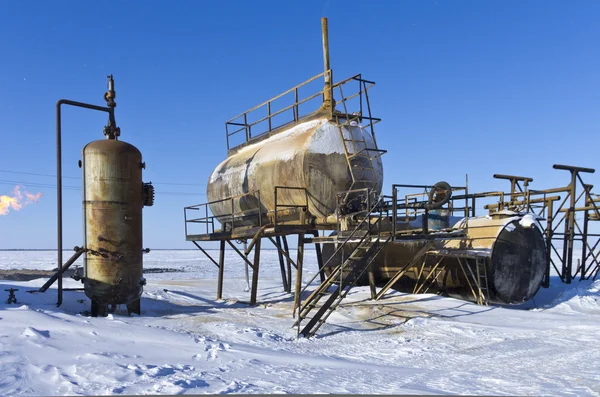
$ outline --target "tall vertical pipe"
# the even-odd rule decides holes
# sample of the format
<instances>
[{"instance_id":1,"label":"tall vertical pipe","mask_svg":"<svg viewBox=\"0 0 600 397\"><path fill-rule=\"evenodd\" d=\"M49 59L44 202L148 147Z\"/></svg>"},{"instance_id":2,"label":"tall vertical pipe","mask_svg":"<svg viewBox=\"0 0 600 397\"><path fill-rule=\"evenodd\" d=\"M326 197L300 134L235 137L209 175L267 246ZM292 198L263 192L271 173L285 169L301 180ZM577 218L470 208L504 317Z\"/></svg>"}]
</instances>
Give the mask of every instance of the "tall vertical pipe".
<instances>
[{"instance_id":1,"label":"tall vertical pipe","mask_svg":"<svg viewBox=\"0 0 600 397\"><path fill-rule=\"evenodd\" d=\"M62 219L62 142L61 137L62 133L61 128L61 105L66 105L100 111L107 112L114 121L114 114L112 117L113 108L98 106L69 100L61 99L56 103L56 147L57 169L57 243L58 291L57 306L62 305L62 285L63 259L62 250L63 246Z\"/></svg>"},{"instance_id":2,"label":"tall vertical pipe","mask_svg":"<svg viewBox=\"0 0 600 397\"><path fill-rule=\"evenodd\" d=\"M56 146L57 168L57 251L58 287L57 307L62 304L62 267L63 263L62 252L62 193L62 160L61 149L62 145L61 138L61 101L58 101L56 107Z\"/></svg>"},{"instance_id":3,"label":"tall vertical pipe","mask_svg":"<svg viewBox=\"0 0 600 397\"><path fill-rule=\"evenodd\" d=\"M324 101L323 105L327 108L332 108L332 78L330 68L329 44L328 39L328 23L327 18L324 17L321 19L322 29L323 54L324 60L324 71L325 73L324 78L325 82L324 91L324 95L323 97Z\"/></svg>"}]
</instances>

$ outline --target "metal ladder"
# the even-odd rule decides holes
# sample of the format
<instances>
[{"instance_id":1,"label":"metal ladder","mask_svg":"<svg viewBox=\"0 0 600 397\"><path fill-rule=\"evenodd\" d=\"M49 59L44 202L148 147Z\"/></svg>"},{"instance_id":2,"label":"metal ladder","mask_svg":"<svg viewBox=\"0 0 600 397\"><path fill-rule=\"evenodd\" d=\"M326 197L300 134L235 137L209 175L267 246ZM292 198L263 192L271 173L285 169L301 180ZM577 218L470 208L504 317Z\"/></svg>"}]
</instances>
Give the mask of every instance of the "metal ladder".
<instances>
[{"instance_id":1,"label":"metal ladder","mask_svg":"<svg viewBox=\"0 0 600 397\"><path fill-rule=\"evenodd\" d=\"M377 220L369 226L358 243L352 250L349 256L340 264L334 268L329 276L314 290L300 307L298 318L294 324L298 329L300 334L307 338L313 336L335 310L364 273L368 270L377 256L391 239L391 234L382 239L380 233L374 234L373 229L380 229L380 223L383 218L380 212ZM328 264L349 242L366 220L371 220L370 214L375 210L373 208L353 231L336 250L326 263L321 268L325 268ZM328 296L323 304L317 308L317 304L326 296ZM308 323L300 330L302 321L308 319ZM314 309L318 310L311 318L307 317ZM330 293L329 288L335 285L335 290ZM343 270L347 270L346 275Z\"/></svg>"},{"instance_id":2,"label":"metal ladder","mask_svg":"<svg viewBox=\"0 0 600 397\"><path fill-rule=\"evenodd\" d=\"M481 305L488 305L488 291L489 293L486 261L486 257L477 257L475 262L477 279L478 293L477 303Z\"/></svg>"},{"instance_id":3,"label":"metal ladder","mask_svg":"<svg viewBox=\"0 0 600 397\"><path fill-rule=\"evenodd\" d=\"M374 148L369 148L362 132L359 139L355 139L354 133L351 127L353 122L360 128L360 115L341 115L337 114L335 116L338 129L344 148L346 158L352 179L352 184L349 190L353 190L357 184L366 183L372 183L376 178L376 174L372 160L387 152L377 148L376 143ZM344 134L344 128L345 126L350 138L349 140ZM340 118L345 118L345 122L340 122ZM370 152L377 152L372 156ZM368 179L370 175L372 179ZM359 174L357 171L361 171Z\"/></svg>"}]
</instances>

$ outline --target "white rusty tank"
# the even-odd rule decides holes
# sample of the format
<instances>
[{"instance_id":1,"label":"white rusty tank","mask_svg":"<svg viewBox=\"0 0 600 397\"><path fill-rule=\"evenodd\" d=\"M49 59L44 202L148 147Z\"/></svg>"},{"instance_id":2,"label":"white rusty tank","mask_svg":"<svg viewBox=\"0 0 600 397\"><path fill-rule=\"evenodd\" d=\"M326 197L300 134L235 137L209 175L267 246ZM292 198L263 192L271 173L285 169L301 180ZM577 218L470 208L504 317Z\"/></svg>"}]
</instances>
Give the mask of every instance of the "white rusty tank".
<instances>
[{"instance_id":1,"label":"white rusty tank","mask_svg":"<svg viewBox=\"0 0 600 397\"><path fill-rule=\"evenodd\" d=\"M536 294L541 285L547 265L546 248L542 229L532 216L507 212L469 219L467 236L459 239L438 240L432 249L450 254L471 256L476 255L486 258L486 269L489 290L488 295L490 303L505 304L518 304L526 301ZM417 253L424 245L425 241L398 241L388 243L382 252L374 261L375 277L379 283L384 284L413 259ZM437 291L465 300L475 300L469 285L455 258L449 256L444 258L437 270L440 274L429 292ZM406 273L393 287L401 291L412 293L419 274L420 263ZM323 250L323 257L326 261L333 254L335 247L331 244L325 244ZM342 251L330 263L327 270L339 263ZM439 257L431 255L426 264L433 267ZM465 219L457 223L454 227L465 228ZM364 276L359 282L364 285L368 284L368 279ZM352 246L342 249L347 257ZM473 270L475 265L471 261Z\"/></svg>"},{"instance_id":2,"label":"white rusty tank","mask_svg":"<svg viewBox=\"0 0 600 397\"><path fill-rule=\"evenodd\" d=\"M350 171L338 125L324 117L315 117L275 132L230 154L228 158L217 166L210 176L207 187L207 197L210 202L251 193L233 201L233 211L237 213L235 225L258 225L257 211L260 203L262 213L275 210L275 186L281 186L306 188L308 193L308 212L317 224L331 223L336 209L336 193L351 189L369 188L380 194L383 178L383 169L381 159L377 152L370 151L372 168L367 157L363 158L362 170L355 169L355 179L362 181L354 184ZM344 139L358 140L364 138L369 149L376 147L371 133L357 125L342 127ZM307 202L304 190L279 189L278 194L278 203L303 205ZM222 223L227 221L232 211L231 199L210 204L210 209ZM346 144L351 153L364 151L366 145L360 142L354 149L352 144ZM288 219L299 219L299 212L289 211Z\"/></svg>"},{"instance_id":3,"label":"white rusty tank","mask_svg":"<svg viewBox=\"0 0 600 397\"><path fill-rule=\"evenodd\" d=\"M144 185L142 181L142 157L140 151L132 145L115 139L95 140L83 148L83 189L85 254L83 278L85 293L92 301L92 315L103 315L109 305L127 304L130 312L139 312L139 300L144 282L142 275L142 206L152 205L153 193L150 185Z\"/></svg>"}]
</instances>

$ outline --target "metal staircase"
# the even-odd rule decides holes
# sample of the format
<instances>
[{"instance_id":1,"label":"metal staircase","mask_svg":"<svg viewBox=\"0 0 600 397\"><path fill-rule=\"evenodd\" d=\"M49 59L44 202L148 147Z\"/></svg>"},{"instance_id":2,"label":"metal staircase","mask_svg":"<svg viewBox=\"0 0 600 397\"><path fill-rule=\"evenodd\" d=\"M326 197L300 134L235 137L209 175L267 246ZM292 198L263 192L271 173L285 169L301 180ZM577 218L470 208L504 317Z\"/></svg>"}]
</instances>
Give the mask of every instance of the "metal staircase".
<instances>
[{"instance_id":1,"label":"metal staircase","mask_svg":"<svg viewBox=\"0 0 600 397\"><path fill-rule=\"evenodd\" d=\"M333 313L352 288L369 268L374 260L391 239L391 235L382 236L380 230L383 217L381 211L374 215L381 199L376 204L337 249L320 270L326 267L333 258L346 247L350 244L354 245L348 257L332 270L330 274L309 296L299 308L298 318L294 324L298 329L298 334L307 337L312 337L326 321L329 316ZM307 324L301 329L302 321L308 320ZM307 283L307 287L316 277L318 273ZM318 304L322 299L326 299L319 307ZM333 291L329 291L331 287L335 287ZM312 317L308 316L316 310Z\"/></svg>"}]
</instances>

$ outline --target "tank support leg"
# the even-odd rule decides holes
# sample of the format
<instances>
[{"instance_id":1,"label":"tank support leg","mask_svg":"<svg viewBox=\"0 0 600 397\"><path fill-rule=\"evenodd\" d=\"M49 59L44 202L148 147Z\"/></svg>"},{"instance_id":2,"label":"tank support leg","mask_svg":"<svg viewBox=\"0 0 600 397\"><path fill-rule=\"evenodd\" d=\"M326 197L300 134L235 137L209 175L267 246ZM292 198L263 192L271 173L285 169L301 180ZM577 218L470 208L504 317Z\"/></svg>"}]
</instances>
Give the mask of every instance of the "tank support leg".
<instances>
[{"instance_id":1,"label":"tank support leg","mask_svg":"<svg viewBox=\"0 0 600 397\"><path fill-rule=\"evenodd\" d=\"M106 304L101 303L94 300L92 300L91 305L91 316L94 317L99 317L97 316L103 317L107 315L108 313L108 308Z\"/></svg>"},{"instance_id":2,"label":"tank support leg","mask_svg":"<svg viewBox=\"0 0 600 397\"><path fill-rule=\"evenodd\" d=\"M287 277L288 293L291 293L292 275L292 271L291 267L292 267L290 258L288 245L286 236L282 236L283 247L285 252L287 253L286 257L287 261Z\"/></svg>"},{"instance_id":3,"label":"tank support leg","mask_svg":"<svg viewBox=\"0 0 600 397\"><path fill-rule=\"evenodd\" d=\"M323 267L322 253L321 248L321 244L317 243L315 243L315 247L317 260L319 271L320 282L323 283L325 280L325 270ZM314 234L315 237L318 237L318 231L315 231Z\"/></svg>"},{"instance_id":4,"label":"tank support leg","mask_svg":"<svg viewBox=\"0 0 600 397\"><path fill-rule=\"evenodd\" d=\"M296 267L295 294L294 292L294 307L293 314L295 318L296 308L300 308L301 300L300 294L302 287L302 273L303 267L304 245L304 234L298 234L298 243Z\"/></svg>"},{"instance_id":5,"label":"tank support leg","mask_svg":"<svg viewBox=\"0 0 600 397\"><path fill-rule=\"evenodd\" d=\"M290 287L288 283L287 282L287 276L284 261L283 255L281 251L281 240L280 236L276 236L276 242L278 251L278 255L281 273L282 279L282 284L285 292L289 292L290 291Z\"/></svg>"},{"instance_id":6,"label":"tank support leg","mask_svg":"<svg viewBox=\"0 0 600 397\"><path fill-rule=\"evenodd\" d=\"M261 242L262 238L258 238L255 244L254 251L254 264L252 278L251 296L250 301L251 306L256 304L257 292L258 279L259 271L260 253L261 249Z\"/></svg>"},{"instance_id":7,"label":"tank support leg","mask_svg":"<svg viewBox=\"0 0 600 397\"><path fill-rule=\"evenodd\" d=\"M371 296L371 300L374 300L377 294L376 288L375 279L373 268L373 264L372 263L369 267L368 272L368 277L370 289Z\"/></svg>"},{"instance_id":8,"label":"tank support leg","mask_svg":"<svg viewBox=\"0 0 600 397\"><path fill-rule=\"evenodd\" d=\"M218 300L222 299L223 279L224 270L225 248L225 240L221 240L220 243L219 269L218 274L217 297L216 299Z\"/></svg>"},{"instance_id":9,"label":"tank support leg","mask_svg":"<svg viewBox=\"0 0 600 397\"><path fill-rule=\"evenodd\" d=\"M126 305L129 316L130 315L133 313L140 315L141 313L141 303L140 305L141 299L139 298L131 302Z\"/></svg>"}]
</instances>

